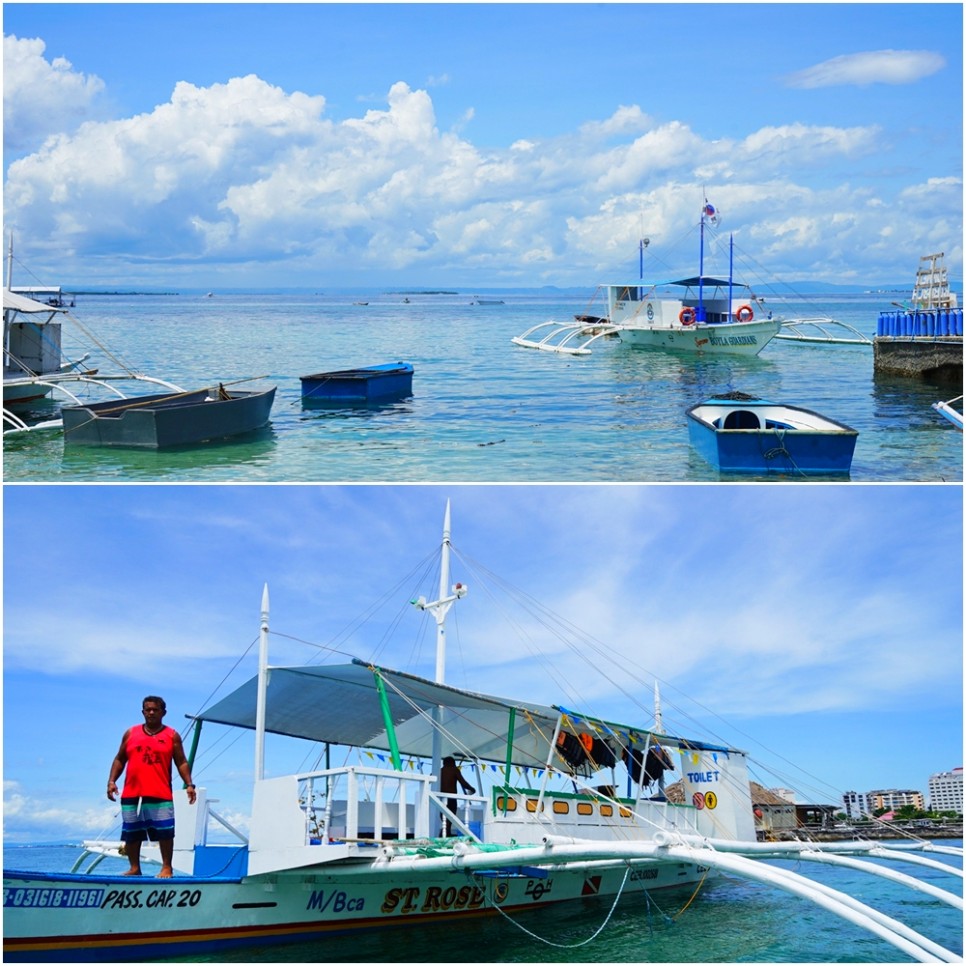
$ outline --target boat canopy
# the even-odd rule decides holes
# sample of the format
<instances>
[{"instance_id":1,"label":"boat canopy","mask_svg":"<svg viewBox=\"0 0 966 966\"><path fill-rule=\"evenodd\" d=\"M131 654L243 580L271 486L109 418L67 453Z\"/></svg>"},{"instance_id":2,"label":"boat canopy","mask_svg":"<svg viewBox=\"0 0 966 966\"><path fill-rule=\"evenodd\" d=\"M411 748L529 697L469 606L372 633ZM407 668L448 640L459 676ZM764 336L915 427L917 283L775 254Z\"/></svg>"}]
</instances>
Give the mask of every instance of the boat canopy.
<instances>
[{"instance_id":1,"label":"boat canopy","mask_svg":"<svg viewBox=\"0 0 966 966\"><path fill-rule=\"evenodd\" d=\"M557 707L521 702L458 689L410 674L378 667L356 659L350 665L271 666L267 672L265 732L341 745L394 751L417 757L433 757L434 710L440 708L438 727L442 734L442 753L531 767L545 767L561 714L564 730L589 733L611 740L619 756L620 748L646 745L649 729L614 724ZM216 704L192 717L196 720L255 729L258 680L255 676ZM687 748L731 750L662 735L661 744Z\"/></svg>"},{"instance_id":2,"label":"boat canopy","mask_svg":"<svg viewBox=\"0 0 966 966\"><path fill-rule=\"evenodd\" d=\"M615 289L646 289L650 290L667 286L676 286L692 288L702 285L710 287L731 287L735 289L747 289L751 287L746 284L735 280L710 276L694 276L689 278L649 281L637 280L632 282L616 283L608 283L608 288Z\"/></svg>"},{"instance_id":3,"label":"boat canopy","mask_svg":"<svg viewBox=\"0 0 966 966\"><path fill-rule=\"evenodd\" d=\"M12 311L26 314L63 312L65 309L40 302L17 293L8 288L3 289L3 312Z\"/></svg>"}]
</instances>

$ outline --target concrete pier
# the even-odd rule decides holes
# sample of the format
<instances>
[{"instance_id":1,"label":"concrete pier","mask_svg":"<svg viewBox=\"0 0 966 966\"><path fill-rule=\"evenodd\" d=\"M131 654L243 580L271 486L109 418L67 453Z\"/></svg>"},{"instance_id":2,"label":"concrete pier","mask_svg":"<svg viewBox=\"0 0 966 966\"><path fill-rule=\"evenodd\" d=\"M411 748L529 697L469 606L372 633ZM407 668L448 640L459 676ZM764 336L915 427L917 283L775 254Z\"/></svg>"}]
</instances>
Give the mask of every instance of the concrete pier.
<instances>
[{"instance_id":1,"label":"concrete pier","mask_svg":"<svg viewBox=\"0 0 966 966\"><path fill-rule=\"evenodd\" d=\"M874 370L878 372L925 378L936 381L956 383L962 387L963 345L963 311L950 296L938 307L923 307L884 312L880 312L874 342Z\"/></svg>"},{"instance_id":2,"label":"concrete pier","mask_svg":"<svg viewBox=\"0 0 966 966\"><path fill-rule=\"evenodd\" d=\"M963 384L963 336L922 337L878 336L874 340L874 368L876 372L886 372L909 376L928 378L932 380Z\"/></svg>"}]
</instances>

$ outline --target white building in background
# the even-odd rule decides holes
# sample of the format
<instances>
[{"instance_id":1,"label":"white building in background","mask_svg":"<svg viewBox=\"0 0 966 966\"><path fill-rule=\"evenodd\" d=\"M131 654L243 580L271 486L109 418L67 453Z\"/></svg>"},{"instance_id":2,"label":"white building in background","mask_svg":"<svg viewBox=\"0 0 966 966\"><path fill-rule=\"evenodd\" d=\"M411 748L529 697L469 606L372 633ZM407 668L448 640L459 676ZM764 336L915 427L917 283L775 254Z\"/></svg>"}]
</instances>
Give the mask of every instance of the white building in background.
<instances>
[{"instance_id":1,"label":"white building in background","mask_svg":"<svg viewBox=\"0 0 966 966\"><path fill-rule=\"evenodd\" d=\"M948 772L942 772L934 774L929 778L929 795L930 809L934 811L955 811L961 814L963 810L963 770L961 766Z\"/></svg>"},{"instance_id":2,"label":"white building in background","mask_svg":"<svg viewBox=\"0 0 966 966\"><path fill-rule=\"evenodd\" d=\"M867 803L865 794L852 791L848 791L843 794L843 800L844 810L849 819L853 820L857 820L870 814L870 810Z\"/></svg>"}]
</instances>

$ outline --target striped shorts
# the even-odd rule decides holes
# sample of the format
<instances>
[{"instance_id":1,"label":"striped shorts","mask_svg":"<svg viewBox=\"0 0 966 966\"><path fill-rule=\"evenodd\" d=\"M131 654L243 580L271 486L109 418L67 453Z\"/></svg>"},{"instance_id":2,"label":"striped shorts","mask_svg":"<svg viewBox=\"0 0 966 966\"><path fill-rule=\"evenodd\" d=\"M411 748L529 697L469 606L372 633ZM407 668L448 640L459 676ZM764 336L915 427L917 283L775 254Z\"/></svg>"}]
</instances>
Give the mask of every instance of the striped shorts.
<instances>
[{"instance_id":1,"label":"striped shorts","mask_svg":"<svg viewBox=\"0 0 966 966\"><path fill-rule=\"evenodd\" d=\"M147 839L157 841L174 838L174 809L172 800L144 797L121 798L122 829L121 836L122 841L143 841Z\"/></svg>"}]
</instances>

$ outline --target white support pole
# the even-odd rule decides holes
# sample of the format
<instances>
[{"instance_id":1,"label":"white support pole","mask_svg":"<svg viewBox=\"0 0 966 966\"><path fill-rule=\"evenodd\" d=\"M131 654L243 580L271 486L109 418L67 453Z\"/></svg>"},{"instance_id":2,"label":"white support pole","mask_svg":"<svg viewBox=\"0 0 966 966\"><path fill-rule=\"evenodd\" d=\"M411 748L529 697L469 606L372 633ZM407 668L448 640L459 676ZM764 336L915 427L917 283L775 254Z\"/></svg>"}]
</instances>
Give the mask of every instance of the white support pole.
<instances>
[{"instance_id":1,"label":"white support pole","mask_svg":"<svg viewBox=\"0 0 966 966\"><path fill-rule=\"evenodd\" d=\"M269 592L267 583L263 587L259 643L258 679L256 717L255 766L255 779L261 781L264 777L264 744L266 713L268 662L269 602Z\"/></svg>"}]
</instances>

